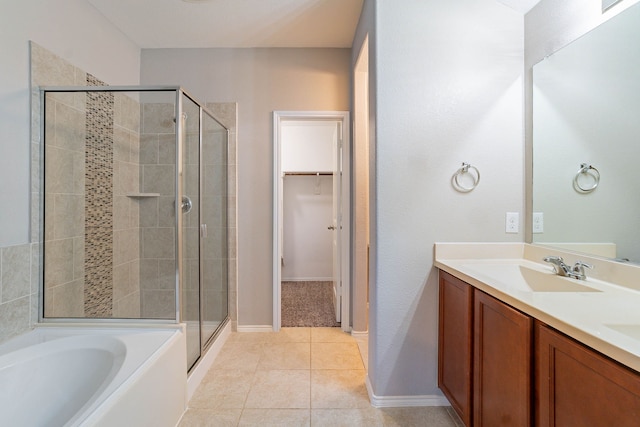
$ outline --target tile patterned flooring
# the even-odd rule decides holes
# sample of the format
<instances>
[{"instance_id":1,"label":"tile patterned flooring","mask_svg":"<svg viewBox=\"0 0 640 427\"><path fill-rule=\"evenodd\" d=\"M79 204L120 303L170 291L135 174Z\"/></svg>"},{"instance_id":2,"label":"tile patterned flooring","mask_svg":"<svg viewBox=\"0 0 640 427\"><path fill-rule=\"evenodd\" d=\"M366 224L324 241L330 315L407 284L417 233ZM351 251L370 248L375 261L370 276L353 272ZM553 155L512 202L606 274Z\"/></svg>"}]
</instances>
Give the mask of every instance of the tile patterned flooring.
<instances>
[{"instance_id":1,"label":"tile patterned flooring","mask_svg":"<svg viewBox=\"0 0 640 427\"><path fill-rule=\"evenodd\" d=\"M195 392L178 427L233 426L367 426L394 426L455 427L459 425L449 407L392 408L376 409L370 405L365 384L365 367L356 339L336 328L283 328L279 333L232 333L203 381Z\"/></svg>"}]
</instances>

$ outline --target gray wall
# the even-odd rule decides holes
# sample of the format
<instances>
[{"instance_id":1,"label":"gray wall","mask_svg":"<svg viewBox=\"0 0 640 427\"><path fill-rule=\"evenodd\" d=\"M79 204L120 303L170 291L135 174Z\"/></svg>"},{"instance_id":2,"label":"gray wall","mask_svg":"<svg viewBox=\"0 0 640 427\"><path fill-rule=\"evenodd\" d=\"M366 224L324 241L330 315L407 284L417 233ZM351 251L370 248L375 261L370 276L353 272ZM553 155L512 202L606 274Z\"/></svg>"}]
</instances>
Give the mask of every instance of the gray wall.
<instances>
[{"instance_id":1,"label":"gray wall","mask_svg":"<svg viewBox=\"0 0 640 427\"><path fill-rule=\"evenodd\" d=\"M237 248L238 270L238 326L263 326L272 324L272 128L272 111L277 110L349 110L350 49L144 49L141 58L141 84L180 84L197 98L202 100L238 103L237 182L238 241Z\"/></svg>"},{"instance_id":2,"label":"gray wall","mask_svg":"<svg viewBox=\"0 0 640 427\"><path fill-rule=\"evenodd\" d=\"M359 54L366 40L368 45L368 120L368 124L369 174L369 212L369 238L368 289L369 301L377 300L377 289L374 285L376 281L376 247L377 243L375 226L377 213L376 206L376 128L377 106L377 64L376 49L377 43L375 19L376 11L376 1L365 0L352 46L352 69L355 69ZM375 349L379 343L376 333L378 329L378 320L372 311L362 310L367 314L368 318L363 321L361 313L353 313L354 331L368 331L368 349ZM378 360L376 354L368 350L368 372L369 378L374 378L378 370L377 366ZM353 304L367 305L361 301L366 298L367 291L359 288L357 293L352 286ZM352 266L356 264L354 252L352 254ZM359 152L355 151L351 158L357 158ZM354 200L352 196L352 212L354 212ZM353 231L361 224L357 223L352 229ZM359 286L355 282L353 286ZM359 296L360 301L355 300ZM357 113L353 116L358 117ZM357 123L354 128L358 127Z\"/></svg>"},{"instance_id":3,"label":"gray wall","mask_svg":"<svg viewBox=\"0 0 640 427\"><path fill-rule=\"evenodd\" d=\"M372 266L370 308L369 380L375 396L422 396L424 402L441 402L437 382L437 273L432 264L434 241L522 241L523 234L505 234L505 211L523 212L523 16L493 0L463 0L451 2L402 1L402 7L379 0L375 4L374 19L375 25L373 95L375 102L375 181L373 195ZM450 178L463 161L472 163L482 173L482 181L476 190L466 194L457 193L450 185ZM371 1L365 1L365 10L372 8ZM361 26L372 26L370 17Z\"/></svg>"}]
</instances>

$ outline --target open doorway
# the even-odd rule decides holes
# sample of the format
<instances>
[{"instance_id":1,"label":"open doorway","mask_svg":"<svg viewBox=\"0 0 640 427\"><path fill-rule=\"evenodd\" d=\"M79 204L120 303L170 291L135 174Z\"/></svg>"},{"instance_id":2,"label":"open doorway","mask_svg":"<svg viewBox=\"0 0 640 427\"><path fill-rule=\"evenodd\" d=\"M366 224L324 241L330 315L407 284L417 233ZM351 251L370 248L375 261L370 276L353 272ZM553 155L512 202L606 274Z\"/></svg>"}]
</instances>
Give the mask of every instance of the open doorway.
<instances>
[{"instance_id":1,"label":"open doorway","mask_svg":"<svg viewBox=\"0 0 640 427\"><path fill-rule=\"evenodd\" d=\"M357 338L361 354L368 370L368 342L369 318L370 222L370 188L373 181L372 170L371 151L369 145L370 126L369 113L369 80L368 35L364 40L358 55L354 69L354 107L352 167L352 186L353 190L352 211L353 225L352 240L352 335Z\"/></svg>"},{"instance_id":2,"label":"open doorway","mask_svg":"<svg viewBox=\"0 0 640 427\"><path fill-rule=\"evenodd\" d=\"M349 282L350 267L349 210L350 206L349 153L349 112L287 112L275 111L274 116L274 197L273 324L276 331L282 326L340 326L345 332L350 330Z\"/></svg>"}]
</instances>

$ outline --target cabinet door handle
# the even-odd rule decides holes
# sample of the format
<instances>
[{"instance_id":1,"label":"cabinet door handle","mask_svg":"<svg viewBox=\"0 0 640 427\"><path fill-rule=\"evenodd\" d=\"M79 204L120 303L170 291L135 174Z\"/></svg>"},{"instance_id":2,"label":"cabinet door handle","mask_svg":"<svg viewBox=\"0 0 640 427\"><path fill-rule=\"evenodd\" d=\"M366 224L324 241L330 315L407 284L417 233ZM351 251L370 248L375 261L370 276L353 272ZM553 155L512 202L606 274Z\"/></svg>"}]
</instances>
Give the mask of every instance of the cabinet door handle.
<instances>
[{"instance_id":1,"label":"cabinet door handle","mask_svg":"<svg viewBox=\"0 0 640 427\"><path fill-rule=\"evenodd\" d=\"M334 230L337 228L334 226L328 226L327 229L330 230Z\"/></svg>"}]
</instances>

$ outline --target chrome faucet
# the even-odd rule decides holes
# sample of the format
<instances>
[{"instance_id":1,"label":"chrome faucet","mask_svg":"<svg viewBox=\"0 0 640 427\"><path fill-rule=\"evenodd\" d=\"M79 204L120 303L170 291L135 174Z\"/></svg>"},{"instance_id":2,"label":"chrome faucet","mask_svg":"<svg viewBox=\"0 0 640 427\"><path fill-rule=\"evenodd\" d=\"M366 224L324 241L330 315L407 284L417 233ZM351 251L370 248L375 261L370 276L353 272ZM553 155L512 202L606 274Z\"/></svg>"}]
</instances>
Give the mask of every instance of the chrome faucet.
<instances>
[{"instance_id":1,"label":"chrome faucet","mask_svg":"<svg viewBox=\"0 0 640 427\"><path fill-rule=\"evenodd\" d=\"M563 258L558 256L548 256L543 258L543 261L550 263L554 266L554 270L556 274L561 276L568 277L580 280L585 280L586 276L584 268L592 269L593 266L582 261L577 261L572 268L569 265L565 264Z\"/></svg>"}]
</instances>

